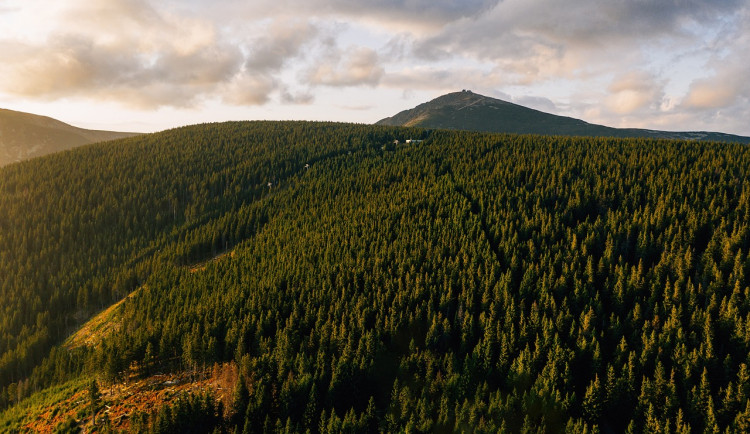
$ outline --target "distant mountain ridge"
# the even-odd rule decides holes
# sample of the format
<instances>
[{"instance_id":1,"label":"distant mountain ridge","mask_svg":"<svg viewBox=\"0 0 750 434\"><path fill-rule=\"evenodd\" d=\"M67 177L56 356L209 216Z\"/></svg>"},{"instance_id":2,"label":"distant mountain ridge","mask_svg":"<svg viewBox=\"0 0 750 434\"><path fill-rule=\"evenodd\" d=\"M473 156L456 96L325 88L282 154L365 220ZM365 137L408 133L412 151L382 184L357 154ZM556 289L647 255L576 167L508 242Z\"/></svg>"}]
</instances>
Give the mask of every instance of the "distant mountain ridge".
<instances>
[{"instance_id":1,"label":"distant mountain ridge","mask_svg":"<svg viewBox=\"0 0 750 434\"><path fill-rule=\"evenodd\" d=\"M0 109L0 166L92 143L139 135L137 133L91 130L75 127L49 117L4 109Z\"/></svg>"},{"instance_id":2,"label":"distant mountain ridge","mask_svg":"<svg viewBox=\"0 0 750 434\"><path fill-rule=\"evenodd\" d=\"M579 119L551 114L498 99L485 96L468 91L460 91L447 94L379 121L375 125L404 126L507 133L576 136L607 137L634 137L750 143L750 137L714 132L697 131L693 132L675 132L630 128L616 128L588 123Z\"/></svg>"}]
</instances>

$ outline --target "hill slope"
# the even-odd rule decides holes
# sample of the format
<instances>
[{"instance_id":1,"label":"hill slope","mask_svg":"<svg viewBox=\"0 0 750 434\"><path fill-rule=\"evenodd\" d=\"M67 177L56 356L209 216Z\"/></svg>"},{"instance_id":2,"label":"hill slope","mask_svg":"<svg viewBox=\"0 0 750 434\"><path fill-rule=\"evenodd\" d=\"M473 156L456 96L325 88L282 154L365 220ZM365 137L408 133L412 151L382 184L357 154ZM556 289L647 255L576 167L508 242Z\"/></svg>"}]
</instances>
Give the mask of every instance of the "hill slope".
<instances>
[{"instance_id":1,"label":"hill slope","mask_svg":"<svg viewBox=\"0 0 750 434\"><path fill-rule=\"evenodd\" d=\"M194 126L75 149L0 169L0 408L0 432L45 422L90 428L92 419L84 389L93 377L114 394L104 394L98 420L158 432L181 432L191 416L202 432L409 432L530 432L626 432L747 432L750 414L750 186L750 148L744 145L678 141L544 137L309 122L235 122ZM133 295L99 316L64 345L76 326L129 294ZM173 386L215 395L188 399L167 394ZM226 399L229 386L206 377L236 379L221 415L215 399ZM408 145L393 145L406 138L425 139ZM174 407L156 409L158 401Z\"/></svg>"},{"instance_id":2,"label":"hill slope","mask_svg":"<svg viewBox=\"0 0 750 434\"><path fill-rule=\"evenodd\" d=\"M93 130L78 128L48 117L4 109L0 109L0 166L64 150L91 143L104 141L133 136L138 134L133 133Z\"/></svg>"},{"instance_id":3,"label":"hill slope","mask_svg":"<svg viewBox=\"0 0 750 434\"><path fill-rule=\"evenodd\" d=\"M588 123L578 119L550 114L494 98L484 96L468 91L461 91L447 94L409 110L402 111L394 116L380 120L375 125L409 126L490 132L526 134L603 137L640 137L670 139L750 143L750 137L746 137L714 132L672 132L642 129L628 129L614 128Z\"/></svg>"}]
</instances>

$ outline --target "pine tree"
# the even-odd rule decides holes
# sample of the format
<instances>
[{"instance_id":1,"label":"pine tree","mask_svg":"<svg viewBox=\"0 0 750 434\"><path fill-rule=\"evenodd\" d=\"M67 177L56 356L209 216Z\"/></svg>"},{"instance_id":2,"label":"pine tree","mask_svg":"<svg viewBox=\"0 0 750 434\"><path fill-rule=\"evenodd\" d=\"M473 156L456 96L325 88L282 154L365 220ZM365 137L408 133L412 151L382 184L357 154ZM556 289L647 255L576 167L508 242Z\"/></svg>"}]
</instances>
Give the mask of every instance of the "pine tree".
<instances>
[{"instance_id":1,"label":"pine tree","mask_svg":"<svg viewBox=\"0 0 750 434\"><path fill-rule=\"evenodd\" d=\"M231 419L234 425L240 426L249 402L249 392L245 383L244 376L239 374L232 394L231 415Z\"/></svg>"},{"instance_id":2,"label":"pine tree","mask_svg":"<svg viewBox=\"0 0 750 434\"><path fill-rule=\"evenodd\" d=\"M602 405L603 401L601 387L598 375L595 375L595 377L587 387L582 404L583 408L583 412L587 422L590 424L595 425L599 423L599 419L601 415Z\"/></svg>"},{"instance_id":3,"label":"pine tree","mask_svg":"<svg viewBox=\"0 0 750 434\"><path fill-rule=\"evenodd\" d=\"M101 405L101 394L99 388L95 379L92 379L89 385L88 391L89 401L89 407L91 415L92 421L92 425L96 426L97 422L96 415Z\"/></svg>"}]
</instances>

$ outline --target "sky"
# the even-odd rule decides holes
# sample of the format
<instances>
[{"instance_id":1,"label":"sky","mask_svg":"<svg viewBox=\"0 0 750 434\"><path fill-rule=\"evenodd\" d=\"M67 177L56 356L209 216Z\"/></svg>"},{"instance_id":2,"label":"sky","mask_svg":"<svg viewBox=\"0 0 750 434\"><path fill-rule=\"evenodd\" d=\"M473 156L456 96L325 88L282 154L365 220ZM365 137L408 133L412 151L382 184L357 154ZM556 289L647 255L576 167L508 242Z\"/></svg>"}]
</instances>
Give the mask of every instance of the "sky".
<instances>
[{"instance_id":1,"label":"sky","mask_svg":"<svg viewBox=\"0 0 750 434\"><path fill-rule=\"evenodd\" d=\"M80 127L126 131L150 132L189 124L230 120L283 119L324 120L371 123L447 93L464 89L550 112L611 126L675 130L705 130L750 135L750 25L750 0L272 0L0 0L0 107L50 116Z\"/></svg>"}]
</instances>

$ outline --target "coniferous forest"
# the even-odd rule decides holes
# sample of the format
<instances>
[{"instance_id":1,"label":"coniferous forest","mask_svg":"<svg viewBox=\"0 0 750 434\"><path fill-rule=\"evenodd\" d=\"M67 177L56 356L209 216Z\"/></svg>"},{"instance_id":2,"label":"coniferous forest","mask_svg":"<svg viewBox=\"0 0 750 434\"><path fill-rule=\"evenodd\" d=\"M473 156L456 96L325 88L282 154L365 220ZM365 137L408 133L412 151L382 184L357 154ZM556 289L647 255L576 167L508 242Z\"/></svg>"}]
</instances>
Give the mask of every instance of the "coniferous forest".
<instances>
[{"instance_id":1,"label":"coniferous forest","mask_svg":"<svg viewBox=\"0 0 750 434\"><path fill-rule=\"evenodd\" d=\"M198 372L224 362L238 366L229 407L207 393L197 393L130 415L129 430L136 432L660 432L750 432L750 183L750 150L747 145L659 140L506 135L346 124L298 122L233 122L192 126L82 148L0 168L0 410L0 431L22 431L15 418L24 403L39 401L46 391L72 381L90 381L91 414L97 415L101 389L136 375L145 377L155 372ZM73 347L64 342L93 315L125 298L97 341ZM85 421L73 418L54 429L77 433ZM102 432L115 429L104 424L92 428Z\"/></svg>"}]
</instances>

